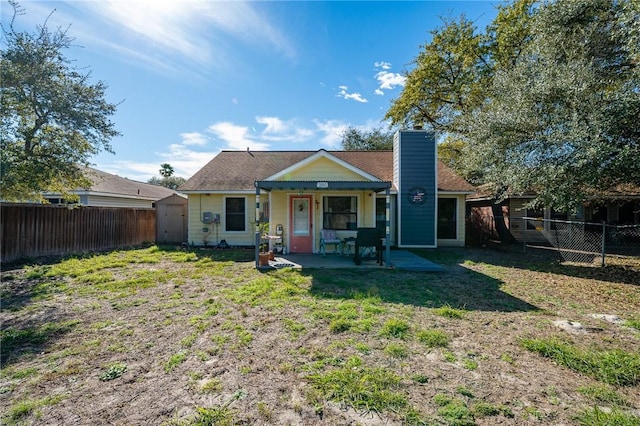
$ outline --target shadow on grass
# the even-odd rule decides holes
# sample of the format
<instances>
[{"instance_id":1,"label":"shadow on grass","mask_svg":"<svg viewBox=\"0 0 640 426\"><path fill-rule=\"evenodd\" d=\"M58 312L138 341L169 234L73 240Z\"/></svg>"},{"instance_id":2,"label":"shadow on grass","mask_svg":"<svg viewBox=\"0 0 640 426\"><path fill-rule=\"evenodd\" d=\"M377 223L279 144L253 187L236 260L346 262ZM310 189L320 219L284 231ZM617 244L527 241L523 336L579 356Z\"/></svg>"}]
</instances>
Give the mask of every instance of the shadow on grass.
<instances>
[{"instance_id":1,"label":"shadow on grass","mask_svg":"<svg viewBox=\"0 0 640 426\"><path fill-rule=\"evenodd\" d=\"M439 253L424 251L415 253L434 261L438 257L455 261L471 260L477 262L482 262L492 265L538 272L558 274L577 278L598 280L607 282L640 286L640 258L623 258L607 257L608 264L604 267L600 267L599 260L589 263L564 263L556 250L550 247L538 246L530 246L524 251L522 245L509 244L487 248L467 249L446 249Z\"/></svg>"},{"instance_id":2,"label":"shadow on grass","mask_svg":"<svg viewBox=\"0 0 640 426\"><path fill-rule=\"evenodd\" d=\"M201 247L186 247L167 245L159 245L158 248L163 251L168 252L183 252L196 254L200 259L207 258L213 261L218 261L223 262L227 261L238 262L247 262L255 260L255 250L252 248L225 248Z\"/></svg>"},{"instance_id":3,"label":"shadow on grass","mask_svg":"<svg viewBox=\"0 0 640 426\"><path fill-rule=\"evenodd\" d=\"M433 308L448 306L470 310L511 312L534 311L537 307L499 290L502 282L482 274L457 266L457 270L440 273L426 273L390 270L307 270L302 273L312 278L310 293L318 297L341 299L355 299L370 295L379 296L384 302L402 304L420 307Z\"/></svg>"},{"instance_id":4,"label":"shadow on grass","mask_svg":"<svg viewBox=\"0 0 640 426\"><path fill-rule=\"evenodd\" d=\"M25 321L21 320L5 321L0 332L0 368L4 369L9 365L19 361L22 357L47 352L48 348L54 346L58 338L72 331L79 323L79 321L66 319L55 312L46 312L46 315L40 315L38 319Z\"/></svg>"}]
</instances>

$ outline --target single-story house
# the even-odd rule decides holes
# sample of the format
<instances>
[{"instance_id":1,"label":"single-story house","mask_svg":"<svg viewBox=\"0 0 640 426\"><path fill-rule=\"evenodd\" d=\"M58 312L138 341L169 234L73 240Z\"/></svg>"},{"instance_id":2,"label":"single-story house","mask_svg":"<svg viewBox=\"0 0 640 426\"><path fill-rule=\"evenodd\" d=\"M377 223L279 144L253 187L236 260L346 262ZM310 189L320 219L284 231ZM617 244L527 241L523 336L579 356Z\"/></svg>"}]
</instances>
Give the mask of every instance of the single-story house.
<instances>
[{"instance_id":1,"label":"single-story house","mask_svg":"<svg viewBox=\"0 0 640 426\"><path fill-rule=\"evenodd\" d=\"M70 192L79 196L79 204L85 206L112 207L145 208L155 208L155 202L175 194L174 190L161 186L135 181L88 167L87 166L85 174L93 183L89 188L77 188ZM60 194L52 193L47 193L43 196L52 204L65 204Z\"/></svg>"},{"instance_id":2,"label":"single-story house","mask_svg":"<svg viewBox=\"0 0 640 426\"><path fill-rule=\"evenodd\" d=\"M284 251L294 253L320 253L320 230L332 230L341 239L355 236L359 227L382 227L388 237L386 243L401 248L429 248L465 245L465 196L474 192L474 187L437 160L436 138L433 132L422 130L407 130L395 133L393 151L329 151L322 149L315 151L222 151L178 189L188 197L188 242L194 246L216 245L222 242L232 246L257 246L256 228L262 229L268 222L267 234L281 238Z\"/></svg>"},{"instance_id":3,"label":"single-story house","mask_svg":"<svg viewBox=\"0 0 640 426\"><path fill-rule=\"evenodd\" d=\"M500 202L496 202L491 193L480 187L477 192L467 197L468 239L470 243L478 243L484 240L494 240L504 242L521 242L525 239L524 235L525 225L524 217L541 219L599 223L604 222L613 225L635 225L640 224L640 188L630 185L620 185L615 189L603 194L594 194L593 200L586 200L574 215L548 208L541 208L533 209L526 206L535 196L534 192L518 195L512 195ZM543 234L544 226L551 226L547 223L538 224L530 220L526 225L526 240L533 242L546 242L547 238Z\"/></svg>"}]
</instances>

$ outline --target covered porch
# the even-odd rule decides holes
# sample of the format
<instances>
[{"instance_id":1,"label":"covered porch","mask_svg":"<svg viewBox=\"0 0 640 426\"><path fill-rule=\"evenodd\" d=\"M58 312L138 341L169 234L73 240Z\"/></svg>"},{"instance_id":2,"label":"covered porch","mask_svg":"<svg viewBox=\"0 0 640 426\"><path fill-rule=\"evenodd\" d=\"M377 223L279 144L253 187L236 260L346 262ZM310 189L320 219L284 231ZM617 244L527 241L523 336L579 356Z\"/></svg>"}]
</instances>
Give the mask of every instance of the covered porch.
<instances>
[{"instance_id":1,"label":"covered porch","mask_svg":"<svg viewBox=\"0 0 640 426\"><path fill-rule=\"evenodd\" d=\"M440 272L445 270L442 266L421 257L407 250L391 250L389 254L389 260L383 265L379 265L373 257L364 257L360 265L355 264L353 255L327 254L325 257L317 254L297 254L277 255L274 260L270 261L268 266L261 267L261 269L278 269L283 268L306 269L364 269L368 270L375 269L394 269L421 272Z\"/></svg>"},{"instance_id":2,"label":"covered porch","mask_svg":"<svg viewBox=\"0 0 640 426\"><path fill-rule=\"evenodd\" d=\"M356 238L358 228L380 228L382 232L382 260L385 265L389 265L391 240L390 230L391 182L373 180L349 181L305 180L265 180L254 182L256 201L255 257L256 267L259 267L260 247L264 238L262 223L264 212L262 205L267 201L270 214L269 238L279 237L287 248L282 254L295 255L309 255L314 254L319 257L320 231L324 229L337 229L330 224L333 212L327 208L327 199L352 197L358 201L356 209L350 213L354 218L344 226L350 219L339 217L343 220L342 227L337 228L352 238ZM384 191L385 197L377 197L380 202L385 201L384 220L376 220L376 204L374 195ZM351 264L355 259L351 257Z\"/></svg>"}]
</instances>

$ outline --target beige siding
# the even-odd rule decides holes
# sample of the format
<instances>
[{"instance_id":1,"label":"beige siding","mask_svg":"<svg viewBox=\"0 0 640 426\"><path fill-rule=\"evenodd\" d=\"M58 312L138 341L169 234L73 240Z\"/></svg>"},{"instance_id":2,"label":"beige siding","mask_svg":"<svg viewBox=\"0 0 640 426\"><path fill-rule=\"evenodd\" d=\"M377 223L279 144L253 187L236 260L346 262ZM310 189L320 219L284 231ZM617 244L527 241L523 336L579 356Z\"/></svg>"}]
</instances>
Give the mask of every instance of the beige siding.
<instances>
[{"instance_id":1,"label":"beige siding","mask_svg":"<svg viewBox=\"0 0 640 426\"><path fill-rule=\"evenodd\" d=\"M88 206L105 207L116 207L139 208L153 208L153 201L133 198L113 197L109 196L91 195L82 198L81 203Z\"/></svg>"},{"instance_id":2,"label":"beige siding","mask_svg":"<svg viewBox=\"0 0 640 426\"><path fill-rule=\"evenodd\" d=\"M323 157L292 172L287 178L289 180L309 180L354 181L362 181L367 180L360 175L345 168L331 160Z\"/></svg>"},{"instance_id":3,"label":"beige siding","mask_svg":"<svg viewBox=\"0 0 640 426\"><path fill-rule=\"evenodd\" d=\"M289 231L288 226L288 197L286 192L278 191L273 191L269 193L270 211L270 227L269 231L270 235L275 235L276 231L276 225L280 224L283 225L283 245L285 248L289 246L288 241Z\"/></svg>"},{"instance_id":4,"label":"beige siding","mask_svg":"<svg viewBox=\"0 0 640 426\"><path fill-rule=\"evenodd\" d=\"M234 246L253 246L255 243L255 195L241 194L189 194L189 216L188 239L189 243L197 246L208 245L216 245L220 240L225 239L228 244ZM225 213L224 209L226 197L241 197L245 198L245 206L246 210L245 219L245 231L241 232L225 232ZM202 221L202 212L211 212L215 214L219 214L221 219L219 224L204 224ZM204 232L204 228L208 228L208 232Z\"/></svg>"},{"instance_id":5,"label":"beige siding","mask_svg":"<svg viewBox=\"0 0 640 426\"><path fill-rule=\"evenodd\" d=\"M358 200L358 226L363 227L375 227L375 193L364 191L345 191L327 192L319 191L317 192L305 192L305 195L312 195L314 248L314 252L319 252L319 237L323 224L323 197L328 196L356 196ZM298 192L272 191L268 196L270 207L270 226L269 231L270 235L275 235L276 224L283 224L284 238L283 243L285 247L289 247L289 197L298 195ZM356 231L339 230L337 234L339 238L355 237Z\"/></svg>"}]
</instances>

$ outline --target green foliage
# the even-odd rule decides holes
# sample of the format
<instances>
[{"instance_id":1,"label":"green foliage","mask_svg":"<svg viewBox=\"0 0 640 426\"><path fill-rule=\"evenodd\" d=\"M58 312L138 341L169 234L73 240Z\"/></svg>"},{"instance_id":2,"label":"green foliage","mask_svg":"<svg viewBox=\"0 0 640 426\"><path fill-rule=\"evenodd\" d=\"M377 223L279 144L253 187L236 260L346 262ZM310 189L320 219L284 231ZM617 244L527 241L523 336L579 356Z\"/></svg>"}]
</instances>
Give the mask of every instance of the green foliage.
<instances>
[{"instance_id":1,"label":"green foliage","mask_svg":"<svg viewBox=\"0 0 640 426\"><path fill-rule=\"evenodd\" d=\"M462 139L457 139L449 136L443 141L437 144L437 149L438 159L462 176L470 180L475 180L473 176L465 176L466 171L464 167L463 158L465 143Z\"/></svg>"},{"instance_id":2,"label":"green foliage","mask_svg":"<svg viewBox=\"0 0 640 426\"><path fill-rule=\"evenodd\" d=\"M127 370L127 365L120 363L115 363L110 365L108 369L99 376L100 381L108 381L113 380L122 376Z\"/></svg>"},{"instance_id":3,"label":"green foliage","mask_svg":"<svg viewBox=\"0 0 640 426\"><path fill-rule=\"evenodd\" d=\"M339 333L349 331L354 325L353 320L341 318L336 319L331 321L329 325L329 330L334 333Z\"/></svg>"},{"instance_id":4,"label":"green foliage","mask_svg":"<svg viewBox=\"0 0 640 426\"><path fill-rule=\"evenodd\" d=\"M409 353L406 346L401 344L394 343L390 343L385 347L384 352L392 358L403 359L409 357Z\"/></svg>"},{"instance_id":5,"label":"green foliage","mask_svg":"<svg viewBox=\"0 0 640 426\"><path fill-rule=\"evenodd\" d=\"M614 390L607 386L601 385L592 385L588 386L579 387L577 391L592 399L596 402L600 404L610 404L622 406L628 405L628 403L624 397Z\"/></svg>"},{"instance_id":6,"label":"green foliage","mask_svg":"<svg viewBox=\"0 0 640 426\"><path fill-rule=\"evenodd\" d=\"M207 381L200 386L200 391L203 393L211 393L220 391L223 387L222 383L219 379L215 378L214 378Z\"/></svg>"},{"instance_id":7,"label":"green foliage","mask_svg":"<svg viewBox=\"0 0 640 426\"><path fill-rule=\"evenodd\" d=\"M483 93L486 86L486 49L483 36L476 34L476 28L471 21L462 16L457 20L445 21L444 26L431 32L431 42L425 45L414 61L415 67L407 73L405 87L400 97L394 100L385 117L391 121L404 127L411 127L412 124L425 125L444 133L451 133L460 127L459 118L463 112L470 110L484 98Z\"/></svg>"},{"instance_id":8,"label":"green foliage","mask_svg":"<svg viewBox=\"0 0 640 426\"><path fill-rule=\"evenodd\" d=\"M389 319L384 323L380 332L380 335L384 337L391 337L403 339L407 338L409 336L410 328L409 324L406 321L397 319Z\"/></svg>"},{"instance_id":9,"label":"green foliage","mask_svg":"<svg viewBox=\"0 0 640 426\"><path fill-rule=\"evenodd\" d=\"M357 151L380 150L393 150L393 132L386 132L379 128L367 131L358 129L350 126L342 133L342 149L346 151Z\"/></svg>"},{"instance_id":10,"label":"green foliage","mask_svg":"<svg viewBox=\"0 0 640 426\"><path fill-rule=\"evenodd\" d=\"M630 319L626 321L625 321L624 325L628 327L635 328L635 329L640 331L640 319Z\"/></svg>"},{"instance_id":11,"label":"green foliage","mask_svg":"<svg viewBox=\"0 0 640 426\"><path fill-rule=\"evenodd\" d=\"M176 190L187 181L185 178L177 176L167 176L162 178L154 177L151 178L146 182L153 185L161 186L175 190Z\"/></svg>"},{"instance_id":12,"label":"green foliage","mask_svg":"<svg viewBox=\"0 0 640 426\"><path fill-rule=\"evenodd\" d=\"M605 411L597 407L584 410L579 416L575 417L579 424L585 426L640 426L640 417L637 416L631 413L627 413L617 409L610 411Z\"/></svg>"},{"instance_id":13,"label":"green foliage","mask_svg":"<svg viewBox=\"0 0 640 426\"><path fill-rule=\"evenodd\" d=\"M440 407L437 412L449 425L464 426L468 426L475 425L474 415L462 399L454 398L441 393L434 395L433 400Z\"/></svg>"},{"instance_id":14,"label":"green foliage","mask_svg":"<svg viewBox=\"0 0 640 426\"><path fill-rule=\"evenodd\" d=\"M39 399L29 399L18 403L10 407L7 413L6 419L11 423L15 422L17 423L22 421L26 417L32 414L40 408L56 404L65 399L65 395L54 395Z\"/></svg>"},{"instance_id":15,"label":"green foliage","mask_svg":"<svg viewBox=\"0 0 640 426\"><path fill-rule=\"evenodd\" d=\"M634 72L623 38L615 36L620 25L619 5L627 3L602 0L562 0L543 4L535 13L531 27L531 40L512 66L495 79L490 99L467 123L469 143L465 154L469 167L484 170L484 180L491 184L498 197L535 190L538 196L533 202L567 211L575 210L586 198L595 197L622 184L639 184L640 168L636 159L640 156L638 115L640 111L640 100L637 94L640 80Z\"/></svg>"},{"instance_id":16,"label":"green foliage","mask_svg":"<svg viewBox=\"0 0 640 426\"><path fill-rule=\"evenodd\" d=\"M187 180L185 178L173 175L174 170L170 163L162 163L160 166L160 174L161 178L153 177L146 182L152 185L164 186L164 187L172 189L177 189L184 184Z\"/></svg>"},{"instance_id":17,"label":"green foliage","mask_svg":"<svg viewBox=\"0 0 640 426\"><path fill-rule=\"evenodd\" d=\"M422 330L416 333L417 340L430 348L441 347L446 347L448 344L450 339L448 335L443 331L439 330Z\"/></svg>"},{"instance_id":18,"label":"green foliage","mask_svg":"<svg viewBox=\"0 0 640 426\"><path fill-rule=\"evenodd\" d=\"M399 392L401 377L386 369L380 368L359 368L347 367L330 371L324 374L310 375L308 379L316 390L325 398L367 412L395 412L408 406L407 398Z\"/></svg>"},{"instance_id":19,"label":"green foliage","mask_svg":"<svg viewBox=\"0 0 640 426\"><path fill-rule=\"evenodd\" d=\"M640 355L617 349L606 351L584 351L572 345L553 339L523 339L521 343L526 349L535 352L577 372L587 374L606 383L619 386L634 386L640 383Z\"/></svg>"},{"instance_id":20,"label":"green foliage","mask_svg":"<svg viewBox=\"0 0 640 426\"><path fill-rule=\"evenodd\" d=\"M561 0L546 2L516 0L499 6L497 16L485 31L479 31L465 16L447 21L432 33L431 41L417 55L414 68L408 72L405 87L386 114L394 125L423 124L442 133L462 147L459 152L455 144L448 157L445 145L442 150L443 157L452 167L475 184L485 183L497 198L533 191L537 194L530 204L543 204L561 211L574 211L585 199L601 197L622 184L640 185L640 120L640 65L638 0Z\"/></svg>"},{"instance_id":21,"label":"green foliage","mask_svg":"<svg viewBox=\"0 0 640 426\"><path fill-rule=\"evenodd\" d=\"M466 311L461 309L454 308L448 305L445 305L438 308L433 309L433 312L437 315L448 318L453 319L461 319L465 317Z\"/></svg>"},{"instance_id":22,"label":"green foliage","mask_svg":"<svg viewBox=\"0 0 640 426\"><path fill-rule=\"evenodd\" d=\"M412 381L413 381L420 384L424 384L429 382L429 377L423 374L415 374L411 376Z\"/></svg>"},{"instance_id":23,"label":"green foliage","mask_svg":"<svg viewBox=\"0 0 640 426\"><path fill-rule=\"evenodd\" d=\"M13 25L16 18L25 12L15 1L9 1L15 10L9 28L3 27L3 46L0 59L0 132L3 136L0 140L0 198L8 201L42 200L42 191L62 193L66 198L73 199L68 191L78 187L88 187L91 181L85 174L84 166L89 166L91 157L103 150L111 152L110 139L119 135L109 117L115 113L117 107L104 99L107 86L104 82L90 83L90 71L70 66L71 62L65 58L63 51L71 47L74 40L63 30L50 31L45 24L37 27L34 33L16 31Z\"/></svg>"},{"instance_id":24,"label":"green foliage","mask_svg":"<svg viewBox=\"0 0 640 426\"><path fill-rule=\"evenodd\" d=\"M32 350L38 346L50 343L50 340L57 336L71 331L80 321L70 320L56 323L52 322L46 323L38 327L29 327L20 329L10 327L0 330L0 345L2 362L3 366L10 358L20 355L24 350Z\"/></svg>"},{"instance_id":25,"label":"green foliage","mask_svg":"<svg viewBox=\"0 0 640 426\"><path fill-rule=\"evenodd\" d=\"M167 362L165 362L163 367L165 372L169 372L176 368L179 365L185 361L187 357L187 352L182 351L171 356Z\"/></svg>"}]
</instances>

